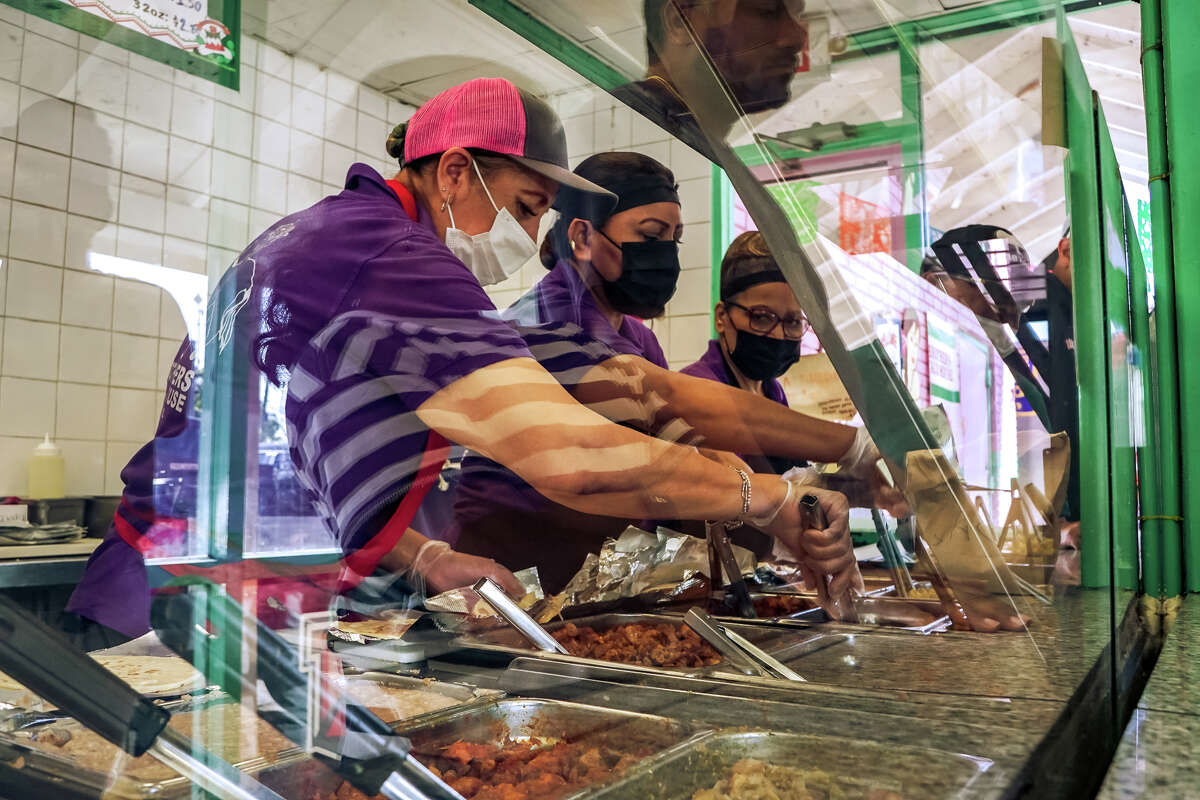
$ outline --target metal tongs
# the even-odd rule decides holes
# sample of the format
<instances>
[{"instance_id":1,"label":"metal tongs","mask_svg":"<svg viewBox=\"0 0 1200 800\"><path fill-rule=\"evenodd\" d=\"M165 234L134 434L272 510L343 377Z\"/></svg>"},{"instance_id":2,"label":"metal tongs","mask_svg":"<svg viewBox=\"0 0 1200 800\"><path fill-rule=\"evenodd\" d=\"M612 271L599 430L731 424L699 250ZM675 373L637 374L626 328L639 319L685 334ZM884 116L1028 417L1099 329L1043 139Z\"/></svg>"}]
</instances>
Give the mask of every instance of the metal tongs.
<instances>
[{"instance_id":1,"label":"metal tongs","mask_svg":"<svg viewBox=\"0 0 1200 800\"><path fill-rule=\"evenodd\" d=\"M721 625L703 610L693 607L685 614L684 623L721 653L733 666L746 674L770 677L780 677L788 680L805 682L806 679L732 629Z\"/></svg>"},{"instance_id":2,"label":"metal tongs","mask_svg":"<svg viewBox=\"0 0 1200 800\"><path fill-rule=\"evenodd\" d=\"M706 537L709 551L710 581L714 590L719 589L724 582L727 587L725 598L727 605L731 599L734 610L743 618L750 619L758 618L746 582L737 563L728 534L727 522L708 522L706 526Z\"/></svg>"},{"instance_id":3,"label":"metal tongs","mask_svg":"<svg viewBox=\"0 0 1200 800\"><path fill-rule=\"evenodd\" d=\"M825 599L834 610L834 615L840 621L856 624L860 622L852 590L848 588L838 597L829 596L826 576L822 575L816 588L819 598ZM811 494L804 494L799 501L802 511L806 513L811 527L818 530L823 530L829 526L816 496Z\"/></svg>"},{"instance_id":4,"label":"metal tongs","mask_svg":"<svg viewBox=\"0 0 1200 800\"><path fill-rule=\"evenodd\" d=\"M885 565L891 574L895 588L896 595L901 598L909 598L914 587L913 581L898 542L892 532L886 525L879 510L873 507L871 511L872 519L878 535L878 547L884 559Z\"/></svg>"},{"instance_id":5,"label":"metal tongs","mask_svg":"<svg viewBox=\"0 0 1200 800\"><path fill-rule=\"evenodd\" d=\"M525 611L505 593L503 589L489 578L484 577L478 580L471 588L502 618L511 625L538 649L547 652L569 655L568 651Z\"/></svg>"}]
</instances>

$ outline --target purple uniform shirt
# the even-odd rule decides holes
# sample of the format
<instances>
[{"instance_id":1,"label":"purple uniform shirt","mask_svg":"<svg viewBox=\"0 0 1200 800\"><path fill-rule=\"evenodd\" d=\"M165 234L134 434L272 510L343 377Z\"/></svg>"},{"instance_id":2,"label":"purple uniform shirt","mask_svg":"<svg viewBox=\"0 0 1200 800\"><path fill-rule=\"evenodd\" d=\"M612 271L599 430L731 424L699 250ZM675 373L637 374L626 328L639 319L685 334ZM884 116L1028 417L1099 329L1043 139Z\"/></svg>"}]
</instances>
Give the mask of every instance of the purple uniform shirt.
<instances>
[{"instance_id":1,"label":"purple uniform shirt","mask_svg":"<svg viewBox=\"0 0 1200 800\"><path fill-rule=\"evenodd\" d=\"M365 524L406 494L423 454L429 432L414 410L443 387L491 363L534 355L565 384L611 354L570 325L522 332L501 318L473 275L441 242L424 207L415 221L406 214L397 195L376 171L357 163L348 172L345 190L274 224L245 249L223 279L250 283L250 291L225 296L220 307L210 308L206 358L208 373L219 376L224 360L251 358L270 376L286 375L288 391L286 413L291 460L313 506L345 553L360 547L374 531ZM119 527L121 514L106 543L94 555L72 601L72 610L135 637L148 629L149 582L139 552L125 541L151 529L144 526L123 540ZM133 496L138 518L152 526L162 510L143 498L152 482L154 453L181 430L188 432L194 455L198 425L191 414L190 386L175 385L179 369L172 368L159 438L141 450L124 472L127 504ZM167 414L166 408L178 409L180 391L190 394L182 412ZM206 390L217 394L225 389L210 380Z\"/></svg>"},{"instance_id":2,"label":"purple uniform shirt","mask_svg":"<svg viewBox=\"0 0 1200 800\"><path fill-rule=\"evenodd\" d=\"M504 317L524 325L567 324L577 325L587 335L618 353L639 356L665 369L668 365L656 335L641 321L626 314L619 329L615 329L600 309L591 293L573 266L561 258L552 270L528 293L516 301L504 313Z\"/></svg>"},{"instance_id":3,"label":"purple uniform shirt","mask_svg":"<svg viewBox=\"0 0 1200 800\"><path fill-rule=\"evenodd\" d=\"M180 346L168 374L163 404L154 439L138 450L121 472L124 487L121 501L106 538L90 557L83 577L68 602L67 610L103 624L132 638L149 631L150 589L142 552L155 556L182 554L186 548L187 520L195 514L198 421L193 402L196 379L194 343L186 338ZM171 491L155 492L155 477Z\"/></svg>"},{"instance_id":4,"label":"purple uniform shirt","mask_svg":"<svg viewBox=\"0 0 1200 800\"><path fill-rule=\"evenodd\" d=\"M550 501L507 468L481 456L471 454L464 460L454 508L455 522L446 535L462 551L490 557L514 570L537 565L544 588L556 592L571 577L588 553L597 550L606 538L619 534L631 520L583 514ZM625 315L619 330L613 327L574 268L561 259L535 287L504 312L504 317L525 326L577 325L587 337L616 353L640 356L666 369L666 359L653 332L639 320ZM559 381L570 388L561 370L552 369ZM535 346L534 355L547 364Z\"/></svg>"},{"instance_id":5,"label":"purple uniform shirt","mask_svg":"<svg viewBox=\"0 0 1200 800\"><path fill-rule=\"evenodd\" d=\"M708 347L699 360L680 370L681 373L711 380L735 387L739 386L736 378L728 366L718 340L710 340ZM762 390L765 397L788 407L787 398L780 383L776 378L762 382Z\"/></svg>"},{"instance_id":6,"label":"purple uniform shirt","mask_svg":"<svg viewBox=\"0 0 1200 800\"><path fill-rule=\"evenodd\" d=\"M710 341L707 349L699 360L681 370L681 373L714 381L738 388L738 381L727 363L719 342L715 339ZM781 457L766 457L746 454L740 456L757 470L768 470L781 475L793 466L805 464ZM789 405L781 384L776 378L761 382L762 392L765 397L786 407Z\"/></svg>"}]
</instances>

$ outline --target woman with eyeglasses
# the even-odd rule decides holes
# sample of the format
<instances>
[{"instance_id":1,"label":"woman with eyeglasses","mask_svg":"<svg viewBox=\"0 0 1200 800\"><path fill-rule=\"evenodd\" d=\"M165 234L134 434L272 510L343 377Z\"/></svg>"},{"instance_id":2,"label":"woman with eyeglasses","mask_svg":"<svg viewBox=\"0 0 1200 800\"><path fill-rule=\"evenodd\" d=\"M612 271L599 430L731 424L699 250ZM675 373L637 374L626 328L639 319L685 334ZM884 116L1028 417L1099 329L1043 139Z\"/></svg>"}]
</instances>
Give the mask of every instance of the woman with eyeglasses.
<instances>
[{"instance_id":1,"label":"woman with eyeglasses","mask_svg":"<svg viewBox=\"0 0 1200 800\"><path fill-rule=\"evenodd\" d=\"M736 238L727 250L721 263L720 298L714 310L714 324L717 334L700 360L682 369L683 373L725 383L765 397L786 406L787 399L778 380L799 358L799 343L809 326L792 290L771 255L761 234L756 231L747 231Z\"/></svg>"}]
</instances>

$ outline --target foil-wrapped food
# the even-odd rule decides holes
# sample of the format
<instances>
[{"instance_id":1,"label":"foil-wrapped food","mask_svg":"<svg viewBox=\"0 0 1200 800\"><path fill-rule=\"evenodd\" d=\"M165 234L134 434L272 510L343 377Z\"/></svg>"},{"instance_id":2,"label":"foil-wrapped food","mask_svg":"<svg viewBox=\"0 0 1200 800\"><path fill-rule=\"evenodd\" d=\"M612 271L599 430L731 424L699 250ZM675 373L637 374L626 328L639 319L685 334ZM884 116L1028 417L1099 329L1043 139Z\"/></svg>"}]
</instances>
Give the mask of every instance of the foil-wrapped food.
<instances>
[{"instance_id":1,"label":"foil-wrapped food","mask_svg":"<svg viewBox=\"0 0 1200 800\"><path fill-rule=\"evenodd\" d=\"M707 544L704 540L659 527L655 534L630 526L619 538L606 540L599 554L590 554L581 568L563 590L566 606L575 606L641 596L653 593L662 593L668 601L673 590L699 575L707 575L709 568ZM735 557L743 574L753 573L756 563L753 552L733 545Z\"/></svg>"}]
</instances>

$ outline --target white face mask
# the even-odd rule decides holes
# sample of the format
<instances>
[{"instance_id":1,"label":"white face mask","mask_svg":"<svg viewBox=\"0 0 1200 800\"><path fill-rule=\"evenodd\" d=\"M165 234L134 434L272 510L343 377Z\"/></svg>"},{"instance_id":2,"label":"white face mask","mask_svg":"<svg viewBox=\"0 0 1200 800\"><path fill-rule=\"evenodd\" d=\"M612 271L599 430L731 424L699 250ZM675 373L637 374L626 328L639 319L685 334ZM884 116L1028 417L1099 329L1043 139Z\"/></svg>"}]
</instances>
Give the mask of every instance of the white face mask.
<instances>
[{"instance_id":1,"label":"white face mask","mask_svg":"<svg viewBox=\"0 0 1200 800\"><path fill-rule=\"evenodd\" d=\"M452 209L447 200L447 210L450 216L450 227L446 229L445 244L472 272L482 286L488 286L502 281L514 273L536 253L536 244L506 208L497 207L483 179L476 162L472 160L476 172L490 202L498 212L490 230L473 236L455 227Z\"/></svg>"}]
</instances>

